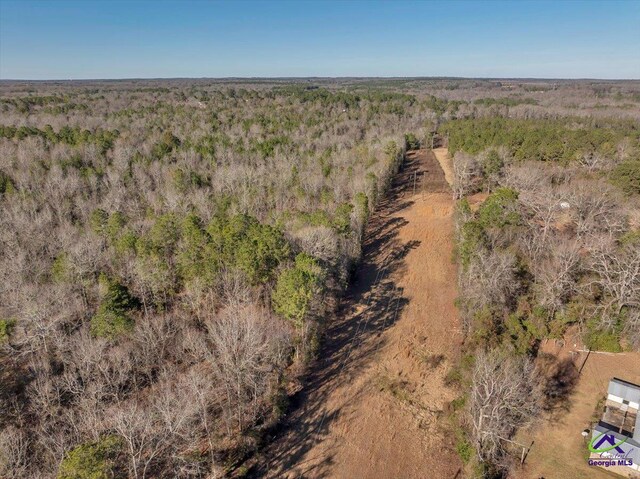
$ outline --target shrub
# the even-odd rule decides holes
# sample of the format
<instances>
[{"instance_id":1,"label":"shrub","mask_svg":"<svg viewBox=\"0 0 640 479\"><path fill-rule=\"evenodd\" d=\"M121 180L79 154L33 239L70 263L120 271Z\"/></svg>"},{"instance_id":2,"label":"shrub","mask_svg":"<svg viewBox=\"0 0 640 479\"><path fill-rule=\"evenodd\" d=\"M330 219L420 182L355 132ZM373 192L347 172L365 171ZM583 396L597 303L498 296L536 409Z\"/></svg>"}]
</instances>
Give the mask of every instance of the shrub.
<instances>
[{"instance_id":1,"label":"shrub","mask_svg":"<svg viewBox=\"0 0 640 479\"><path fill-rule=\"evenodd\" d=\"M640 230L634 230L626 233L621 237L619 241L622 246L631 245L640 245Z\"/></svg>"},{"instance_id":2,"label":"shrub","mask_svg":"<svg viewBox=\"0 0 640 479\"><path fill-rule=\"evenodd\" d=\"M206 261L205 257L206 247L210 240L209 236L204 229L200 218L194 214L189 214L183 221L181 227L181 240L178 249L177 258L178 268L182 277L188 281L197 277L202 277L208 269L208 266L216 266L212 262Z\"/></svg>"},{"instance_id":3,"label":"shrub","mask_svg":"<svg viewBox=\"0 0 640 479\"><path fill-rule=\"evenodd\" d=\"M109 215L105 210L98 208L93 211L90 216L89 221L90 226L92 231L98 235L102 235L106 233L107 223L109 219Z\"/></svg>"},{"instance_id":4,"label":"shrub","mask_svg":"<svg viewBox=\"0 0 640 479\"><path fill-rule=\"evenodd\" d=\"M461 236L459 244L458 251L461 263L464 268L468 267L474 254L484 245L486 238L484 229L478 221L469 221L462 226L461 231Z\"/></svg>"},{"instance_id":5,"label":"shrub","mask_svg":"<svg viewBox=\"0 0 640 479\"><path fill-rule=\"evenodd\" d=\"M640 160L628 160L617 166L611 173L611 179L612 183L620 188L628 195L635 194L640 194Z\"/></svg>"},{"instance_id":6,"label":"shrub","mask_svg":"<svg viewBox=\"0 0 640 479\"><path fill-rule=\"evenodd\" d=\"M13 329L15 325L15 320L11 319L0 319L0 344L4 343L8 341L11 335Z\"/></svg>"},{"instance_id":7,"label":"shrub","mask_svg":"<svg viewBox=\"0 0 640 479\"><path fill-rule=\"evenodd\" d=\"M16 191L15 186L11 178L7 175L0 171L0 195L12 193Z\"/></svg>"},{"instance_id":8,"label":"shrub","mask_svg":"<svg viewBox=\"0 0 640 479\"><path fill-rule=\"evenodd\" d=\"M406 149L409 150L416 150L420 148L420 144L419 141L416 136L412 133L407 133L409 134L405 134L405 139Z\"/></svg>"},{"instance_id":9,"label":"shrub","mask_svg":"<svg viewBox=\"0 0 640 479\"><path fill-rule=\"evenodd\" d=\"M499 339L500 326L499 322L500 316L490 306L485 306L473 312L472 325L473 338L478 344L485 345L483 344L497 346Z\"/></svg>"},{"instance_id":10,"label":"shrub","mask_svg":"<svg viewBox=\"0 0 640 479\"><path fill-rule=\"evenodd\" d=\"M53 262L51 268L51 278L54 282L59 283L63 282L68 280L70 275L70 269L67 254L63 252L56 257Z\"/></svg>"},{"instance_id":11,"label":"shrub","mask_svg":"<svg viewBox=\"0 0 640 479\"><path fill-rule=\"evenodd\" d=\"M372 206L376 204L378 200L379 196L378 177L373 173L371 172L366 175L367 189L368 195L364 195L371 199L370 204Z\"/></svg>"},{"instance_id":12,"label":"shrub","mask_svg":"<svg viewBox=\"0 0 640 479\"><path fill-rule=\"evenodd\" d=\"M189 184L189 179L183 168L178 168L173 172L172 182L175 189L180 193L184 193L188 190Z\"/></svg>"},{"instance_id":13,"label":"shrub","mask_svg":"<svg viewBox=\"0 0 640 479\"><path fill-rule=\"evenodd\" d=\"M272 297L275 311L291 321L298 327L302 326L304 320L314 295L318 292L318 288L322 280L323 273L321 268L315 259L306 253L300 253L296 258L294 267L284 270L278 278L275 290Z\"/></svg>"},{"instance_id":14,"label":"shrub","mask_svg":"<svg viewBox=\"0 0 640 479\"><path fill-rule=\"evenodd\" d=\"M280 230L271 226L260 224L257 219L245 214L240 214L229 219L223 218L216 219L206 228L212 239L212 250L214 258L221 260L222 264L236 268L245 273L252 284L267 283L272 277L276 267L290 255L289 245Z\"/></svg>"},{"instance_id":15,"label":"shrub","mask_svg":"<svg viewBox=\"0 0 640 479\"><path fill-rule=\"evenodd\" d=\"M587 333L585 337L585 343L589 349L598 351L617 352L621 352L620 339L619 335L614 332L599 330L592 330Z\"/></svg>"},{"instance_id":16,"label":"shrub","mask_svg":"<svg viewBox=\"0 0 640 479\"><path fill-rule=\"evenodd\" d=\"M333 221L333 226L338 232L342 234L346 234L350 231L351 219L351 213L353 210L353 205L349 203L343 203L337 207Z\"/></svg>"},{"instance_id":17,"label":"shrub","mask_svg":"<svg viewBox=\"0 0 640 479\"><path fill-rule=\"evenodd\" d=\"M397 159L399 153L399 149L395 141L391 140L385 145L384 150L385 155L394 163Z\"/></svg>"},{"instance_id":18,"label":"shrub","mask_svg":"<svg viewBox=\"0 0 640 479\"><path fill-rule=\"evenodd\" d=\"M493 175L498 175L501 171L504 165L503 160L495 149L491 149L487 155L482 165L483 173L485 177L489 177Z\"/></svg>"},{"instance_id":19,"label":"shrub","mask_svg":"<svg viewBox=\"0 0 640 479\"><path fill-rule=\"evenodd\" d=\"M466 394L463 394L451 401L450 405L451 409L454 413L463 410L466 404L468 398L467 398Z\"/></svg>"},{"instance_id":20,"label":"shrub","mask_svg":"<svg viewBox=\"0 0 640 479\"><path fill-rule=\"evenodd\" d=\"M549 331L548 336L555 339L561 339L564 335L567 329L568 325L574 322L570 316L566 312L556 312L553 319L548 323L548 327Z\"/></svg>"},{"instance_id":21,"label":"shrub","mask_svg":"<svg viewBox=\"0 0 640 479\"><path fill-rule=\"evenodd\" d=\"M475 451L472 444L463 430L459 428L456 432L456 450L459 456L466 465L471 459Z\"/></svg>"},{"instance_id":22,"label":"shrub","mask_svg":"<svg viewBox=\"0 0 640 479\"><path fill-rule=\"evenodd\" d=\"M170 153L181 144L180 140L176 137L170 132L166 131L162 136L161 140L155 144L152 150L152 155L154 159L159 159L166 155Z\"/></svg>"},{"instance_id":23,"label":"shrub","mask_svg":"<svg viewBox=\"0 0 640 479\"><path fill-rule=\"evenodd\" d=\"M94 336L112 339L116 338L130 331L134 327L134 322L128 313L139 306L138 300L131 296L127 288L116 281L105 276L101 275L99 282L100 288L104 290L101 302L96 313L91 320L91 332Z\"/></svg>"},{"instance_id":24,"label":"shrub","mask_svg":"<svg viewBox=\"0 0 640 479\"><path fill-rule=\"evenodd\" d=\"M116 470L118 457L122 447L122 440L117 436L111 435L103 438L96 442L83 444L77 446L68 453L61 463L58 474L57 479L104 479L125 478L124 474L120 473Z\"/></svg>"},{"instance_id":25,"label":"shrub","mask_svg":"<svg viewBox=\"0 0 640 479\"><path fill-rule=\"evenodd\" d=\"M361 192L355 195L355 206L358 218L363 224L367 221L370 212L369 207L369 201L367 195Z\"/></svg>"},{"instance_id":26,"label":"shrub","mask_svg":"<svg viewBox=\"0 0 640 479\"><path fill-rule=\"evenodd\" d=\"M323 210L313 210L315 211L297 213L295 217L297 221L296 227L309 226L321 226L332 227L332 220L329 214ZM332 197L329 201L333 201Z\"/></svg>"},{"instance_id":27,"label":"shrub","mask_svg":"<svg viewBox=\"0 0 640 479\"><path fill-rule=\"evenodd\" d=\"M495 192L490 195L482 205L478 212L478 218L481 225L485 228L489 228L494 227L501 228L512 225L517 225L520 221L520 215L516 210L518 195L517 191L509 188L498 188Z\"/></svg>"},{"instance_id":28,"label":"shrub","mask_svg":"<svg viewBox=\"0 0 640 479\"><path fill-rule=\"evenodd\" d=\"M528 354L533 352L536 342L549 336L549 330L546 321L546 312L543 308L535 307L532 311L525 315L521 315L517 313L513 313L508 316L504 323L505 330L514 347L517 354Z\"/></svg>"},{"instance_id":29,"label":"shrub","mask_svg":"<svg viewBox=\"0 0 640 479\"><path fill-rule=\"evenodd\" d=\"M585 344L589 349L597 351L616 352L621 352L620 339L619 334L609 331L594 329L587 332L585 336Z\"/></svg>"},{"instance_id":30,"label":"shrub","mask_svg":"<svg viewBox=\"0 0 640 479\"><path fill-rule=\"evenodd\" d=\"M599 318L593 318L586 322L586 328L587 330L584 338L586 346L591 350L611 352L621 352L619 323L613 330L602 328L599 324Z\"/></svg>"}]
</instances>

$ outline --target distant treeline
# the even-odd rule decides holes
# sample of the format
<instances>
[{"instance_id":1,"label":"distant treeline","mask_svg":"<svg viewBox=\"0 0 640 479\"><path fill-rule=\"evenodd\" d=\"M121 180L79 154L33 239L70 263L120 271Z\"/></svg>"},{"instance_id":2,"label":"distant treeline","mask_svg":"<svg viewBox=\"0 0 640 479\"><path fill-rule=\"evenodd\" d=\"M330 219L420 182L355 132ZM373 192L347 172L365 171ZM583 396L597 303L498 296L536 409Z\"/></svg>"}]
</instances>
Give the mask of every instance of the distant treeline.
<instances>
[{"instance_id":1,"label":"distant treeline","mask_svg":"<svg viewBox=\"0 0 640 479\"><path fill-rule=\"evenodd\" d=\"M614 155L620 142L626 138L636 146L640 140L640 124L633 121L602 121L566 118L560 119L513 119L502 117L489 118L461 119L451 121L442 126L441 132L448 137L449 150L453 155L458 151L476 154L490 147L506 147L516 160L534 160L558 162L565 164L580 159L585 153L599 153L605 155Z\"/></svg>"}]
</instances>

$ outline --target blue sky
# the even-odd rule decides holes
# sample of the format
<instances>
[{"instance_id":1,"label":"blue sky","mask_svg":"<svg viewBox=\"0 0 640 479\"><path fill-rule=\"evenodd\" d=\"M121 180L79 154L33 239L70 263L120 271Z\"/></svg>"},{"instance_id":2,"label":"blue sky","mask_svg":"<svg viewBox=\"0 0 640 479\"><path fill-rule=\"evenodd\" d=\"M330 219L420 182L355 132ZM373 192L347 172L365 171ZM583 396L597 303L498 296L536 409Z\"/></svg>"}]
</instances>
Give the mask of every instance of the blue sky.
<instances>
[{"instance_id":1,"label":"blue sky","mask_svg":"<svg viewBox=\"0 0 640 479\"><path fill-rule=\"evenodd\" d=\"M43 79L100 78L336 76L436 76L575 78L640 78L640 0L595 2L571 1L448 2L410 1L239 1L231 2L146 0L142 1L55 1L0 0L0 79Z\"/></svg>"}]
</instances>

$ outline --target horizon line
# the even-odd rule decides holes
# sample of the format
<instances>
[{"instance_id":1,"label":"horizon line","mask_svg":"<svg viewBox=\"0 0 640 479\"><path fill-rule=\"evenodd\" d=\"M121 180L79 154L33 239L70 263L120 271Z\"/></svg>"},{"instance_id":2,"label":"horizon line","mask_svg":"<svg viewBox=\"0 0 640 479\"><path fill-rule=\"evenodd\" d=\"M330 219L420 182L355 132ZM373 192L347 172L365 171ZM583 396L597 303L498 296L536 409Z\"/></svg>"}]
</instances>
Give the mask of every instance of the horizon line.
<instances>
[{"instance_id":1,"label":"horizon line","mask_svg":"<svg viewBox=\"0 0 640 479\"><path fill-rule=\"evenodd\" d=\"M143 80L152 81L193 80L215 80L219 81L240 80L356 80L378 79L391 80L463 80L512 81L516 80L521 81L640 81L640 78L628 78L568 77L483 77L461 76L369 76L350 75L346 76L221 76L183 77L179 76L173 77L125 77L103 78L54 78L44 79L22 78L0 78L0 83L19 82L60 82L123 81L139 81Z\"/></svg>"}]
</instances>

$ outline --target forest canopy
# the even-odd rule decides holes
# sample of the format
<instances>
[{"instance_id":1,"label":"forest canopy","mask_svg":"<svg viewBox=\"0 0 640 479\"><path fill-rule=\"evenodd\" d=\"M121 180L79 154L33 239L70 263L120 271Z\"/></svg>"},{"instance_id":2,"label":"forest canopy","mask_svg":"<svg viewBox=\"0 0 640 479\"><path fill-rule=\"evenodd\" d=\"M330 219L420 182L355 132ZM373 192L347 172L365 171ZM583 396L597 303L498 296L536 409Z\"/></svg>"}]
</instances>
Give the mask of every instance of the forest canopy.
<instances>
[{"instance_id":1,"label":"forest canopy","mask_svg":"<svg viewBox=\"0 0 640 479\"><path fill-rule=\"evenodd\" d=\"M633 213L639 194L640 87L632 82L406 79L303 80L171 80L37 83L0 81L0 433L0 477L42 477L220 477L242 473L242 462L261 445L286 411L288 395L299 388L307 365L316 357L323 332L359 262L368 221L402 165L406 150L447 144L455 159L460 307L470 344L482 351L472 374L478 382L490 376L490 366L505 363L505 371L517 371L518 387L533 395L532 364L540 341L579 326L590 346L613 351L640 347L639 280L624 265L638 264L638 218ZM478 452L483 460L499 462L501 449L466 432L461 450ZM513 398L515 405L532 414L537 408L522 398ZM485 408L488 399L479 393L469 403ZM525 424L525 413L513 416L514 424Z\"/></svg>"}]
</instances>

